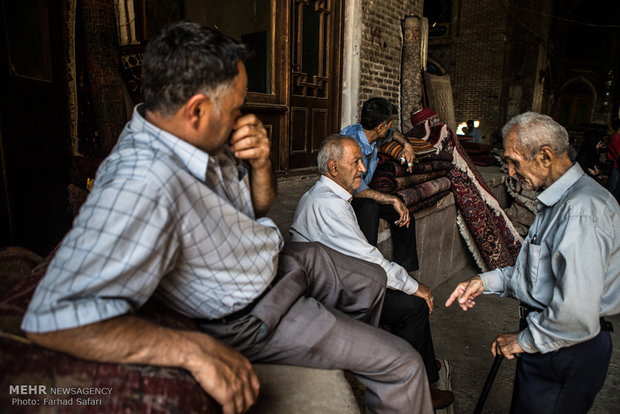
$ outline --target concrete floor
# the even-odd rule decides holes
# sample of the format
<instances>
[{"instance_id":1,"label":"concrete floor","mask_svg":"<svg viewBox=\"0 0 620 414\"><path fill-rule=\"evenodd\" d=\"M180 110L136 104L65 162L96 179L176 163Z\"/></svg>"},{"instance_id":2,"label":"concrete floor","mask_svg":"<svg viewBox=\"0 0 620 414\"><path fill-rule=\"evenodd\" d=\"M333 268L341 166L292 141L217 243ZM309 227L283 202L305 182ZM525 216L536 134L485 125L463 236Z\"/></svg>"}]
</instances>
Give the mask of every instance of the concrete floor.
<instances>
[{"instance_id":1,"label":"concrete floor","mask_svg":"<svg viewBox=\"0 0 620 414\"><path fill-rule=\"evenodd\" d=\"M489 346L498 333L516 331L518 327L518 303L510 299L503 299L493 295L487 295L477 300L476 308L464 313L456 304L449 308L444 308L444 303L458 282L476 274L478 270L472 262L468 267L452 274L448 280L434 289L436 307L431 317L431 324L436 355L449 361L451 368L451 387L456 399L451 410L455 413L472 413L493 361ZM303 193L313 185L317 176L280 179L278 183L278 200L269 215L278 225L286 239L289 240L288 231L297 202ZM598 414L620 413L620 315L608 318L614 325L617 332L612 332L614 351L611 364L605 385L599 394L590 412ZM510 404L516 362L504 359L485 405L483 413L508 413Z\"/></svg>"},{"instance_id":2,"label":"concrete floor","mask_svg":"<svg viewBox=\"0 0 620 414\"><path fill-rule=\"evenodd\" d=\"M464 313L456 304L447 309L443 304L459 281L466 279L478 272L474 265L464 271L452 275L451 279L434 290L435 300L441 300L431 316L434 344L437 355L449 360L452 369L451 382L455 396L454 413L472 413L493 361L489 346L499 332L515 332L518 327L518 302L511 299L500 298L495 295L487 295L476 300L476 307ZM617 332L612 332L614 347L611 364L604 387L597 397L590 413L609 414L620 412L620 314L606 319L613 323ZM484 407L484 413L509 413L516 360L503 360L497 376Z\"/></svg>"}]
</instances>

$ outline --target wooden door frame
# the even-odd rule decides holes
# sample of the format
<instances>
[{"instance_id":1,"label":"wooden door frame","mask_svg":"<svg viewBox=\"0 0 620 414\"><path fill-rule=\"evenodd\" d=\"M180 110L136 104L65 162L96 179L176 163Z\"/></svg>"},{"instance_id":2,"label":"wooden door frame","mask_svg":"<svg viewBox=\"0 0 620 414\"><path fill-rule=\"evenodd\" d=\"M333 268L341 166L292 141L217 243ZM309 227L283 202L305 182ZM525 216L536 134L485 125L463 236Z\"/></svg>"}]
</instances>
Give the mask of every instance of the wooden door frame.
<instances>
[{"instance_id":1,"label":"wooden door frame","mask_svg":"<svg viewBox=\"0 0 620 414\"><path fill-rule=\"evenodd\" d=\"M292 55L293 45L291 41L293 28L292 15L292 0L271 0L271 36L272 41L271 72L271 93L248 92L243 111L256 113L259 118L264 117L263 122L271 133L272 143L271 148L273 169L280 174L286 174L291 172L289 161L289 151L291 143L290 122ZM333 38L332 44L339 49L335 51L336 56L340 57L333 66L333 74L330 78L328 88L333 92L330 97L333 101L330 128L335 131L339 131L342 107L342 58L345 3L338 4L338 13L333 17L338 19L337 32L330 33ZM146 39L146 29L145 0L134 0L134 10L136 18L136 32L139 39ZM341 0L331 0L335 2L341 2Z\"/></svg>"},{"instance_id":2,"label":"wooden door frame","mask_svg":"<svg viewBox=\"0 0 620 414\"><path fill-rule=\"evenodd\" d=\"M287 133L289 126L290 78L290 64L291 58L290 53L291 47L287 30L282 28L288 28L290 23L290 0L271 0L272 12L272 31L271 35L272 43L271 68L271 93L264 93L248 92L243 110L249 112L261 112L278 116L279 142L272 145L272 163L275 171L288 171L288 153L287 148L289 137Z\"/></svg>"},{"instance_id":3,"label":"wooden door frame","mask_svg":"<svg viewBox=\"0 0 620 414\"><path fill-rule=\"evenodd\" d=\"M345 4L339 0L331 0L335 6L334 11L331 15L337 30L329 30L330 39L327 43L329 47L336 48L332 51L328 50L324 52L328 55L331 53L339 58L326 64L326 71L325 76L329 79L326 86L328 98L331 103L329 107L331 111L329 115L331 119L327 126L329 131L336 134L340 129L340 125L342 113L342 95L343 63L344 26ZM289 113L288 117L288 126L285 151L287 158L286 162L287 168L286 172L303 173L312 170L316 170L316 165L298 168L292 170L290 164L289 155L291 151L291 145L292 133ZM291 72L295 69L293 66L293 59L294 45L290 41L289 60L289 82L292 82ZM292 14L292 9L288 9L289 21L288 31L290 37L295 38L294 27L295 27ZM288 108L291 109L291 101L293 84L289 83L289 99L287 103Z\"/></svg>"}]
</instances>

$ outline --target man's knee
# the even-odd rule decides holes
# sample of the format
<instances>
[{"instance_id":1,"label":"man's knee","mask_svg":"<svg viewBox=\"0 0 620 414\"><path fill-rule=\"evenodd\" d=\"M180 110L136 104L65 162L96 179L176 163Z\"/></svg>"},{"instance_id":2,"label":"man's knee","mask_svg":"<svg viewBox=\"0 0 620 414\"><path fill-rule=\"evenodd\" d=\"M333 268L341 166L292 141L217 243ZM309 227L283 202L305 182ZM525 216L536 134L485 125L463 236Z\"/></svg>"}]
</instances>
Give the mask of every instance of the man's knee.
<instances>
[{"instance_id":1,"label":"man's knee","mask_svg":"<svg viewBox=\"0 0 620 414\"><path fill-rule=\"evenodd\" d=\"M391 335L396 339L391 343L392 349L387 353L392 357L389 363L394 374L400 378L404 379L419 376L425 376L426 372L424 367L424 363L421 356L418 351L413 348L405 339Z\"/></svg>"},{"instance_id":2,"label":"man's knee","mask_svg":"<svg viewBox=\"0 0 620 414\"><path fill-rule=\"evenodd\" d=\"M352 203L360 229L370 244L377 245L378 229L381 212L380 207L373 199L354 198Z\"/></svg>"},{"instance_id":3,"label":"man's knee","mask_svg":"<svg viewBox=\"0 0 620 414\"><path fill-rule=\"evenodd\" d=\"M317 246L322 246L317 242L298 242L289 241L285 245L282 251L281 255L296 257L303 255L314 254L313 251L319 247Z\"/></svg>"},{"instance_id":4,"label":"man's knee","mask_svg":"<svg viewBox=\"0 0 620 414\"><path fill-rule=\"evenodd\" d=\"M367 216L378 216L379 214L380 208L379 204L375 201L371 199L367 198L354 198L352 202L352 206L354 207L356 214Z\"/></svg>"},{"instance_id":5,"label":"man's knee","mask_svg":"<svg viewBox=\"0 0 620 414\"><path fill-rule=\"evenodd\" d=\"M289 242L285 247L280 258L281 265L283 265L288 261L293 260L309 275L313 275L320 278L329 277L336 277L340 278L349 277L353 277L360 283L368 282L367 288L372 288L382 292L385 289L387 277L384 269L377 264L344 254L336 250L317 242Z\"/></svg>"}]
</instances>

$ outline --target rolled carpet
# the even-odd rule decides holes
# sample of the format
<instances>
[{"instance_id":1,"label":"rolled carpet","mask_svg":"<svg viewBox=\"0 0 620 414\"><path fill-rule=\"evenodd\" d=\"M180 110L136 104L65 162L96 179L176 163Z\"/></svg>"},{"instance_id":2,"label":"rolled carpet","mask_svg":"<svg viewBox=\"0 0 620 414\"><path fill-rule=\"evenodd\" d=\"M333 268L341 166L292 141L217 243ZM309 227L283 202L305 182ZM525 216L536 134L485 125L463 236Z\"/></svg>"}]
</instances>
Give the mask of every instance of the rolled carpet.
<instances>
[{"instance_id":1,"label":"rolled carpet","mask_svg":"<svg viewBox=\"0 0 620 414\"><path fill-rule=\"evenodd\" d=\"M451 190L445 190L428 198L417 203L409 207L408 207L410 214L417 212L429 207L433 206L443 198L447 195L451 193Z\"/></svg>"},{"instance_id":2,"label":"rolled carpet","mask_svg":"<svg viewBox=\"0 0 620 414\"><path fill-rule=\"evenodd\" d=\"M421 184L406 188L396 192L396 194L403 202L407 207L411 206L436 194L450 189L450 181L447 177L442 177L434 180L424 182Z\"/></svg>"}]
</instances>

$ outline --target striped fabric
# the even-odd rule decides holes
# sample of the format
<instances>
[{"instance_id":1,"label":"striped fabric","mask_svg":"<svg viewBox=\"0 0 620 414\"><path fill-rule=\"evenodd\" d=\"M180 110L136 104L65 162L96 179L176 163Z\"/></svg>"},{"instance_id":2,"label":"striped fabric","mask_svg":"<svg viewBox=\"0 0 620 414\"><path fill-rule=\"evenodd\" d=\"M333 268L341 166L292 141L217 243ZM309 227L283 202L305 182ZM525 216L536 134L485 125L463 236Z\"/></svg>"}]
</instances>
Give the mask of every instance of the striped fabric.
<instances>
[{"instance_id":1,"label":"striped fabric","mask_svg":"<svg viewBox=\"0 0 620 414\"><path fill-rule=\"evenodd\" d=\"M409 140L414 149L417 158L422 158L431 154L435 152L435 150L431 144L424 140L419 139L409 138ZM398 160L403 149L402 145L393 140L384 144L379 148L379 152L388 155L394 159Z\"/></svg>"}]
</instances>

